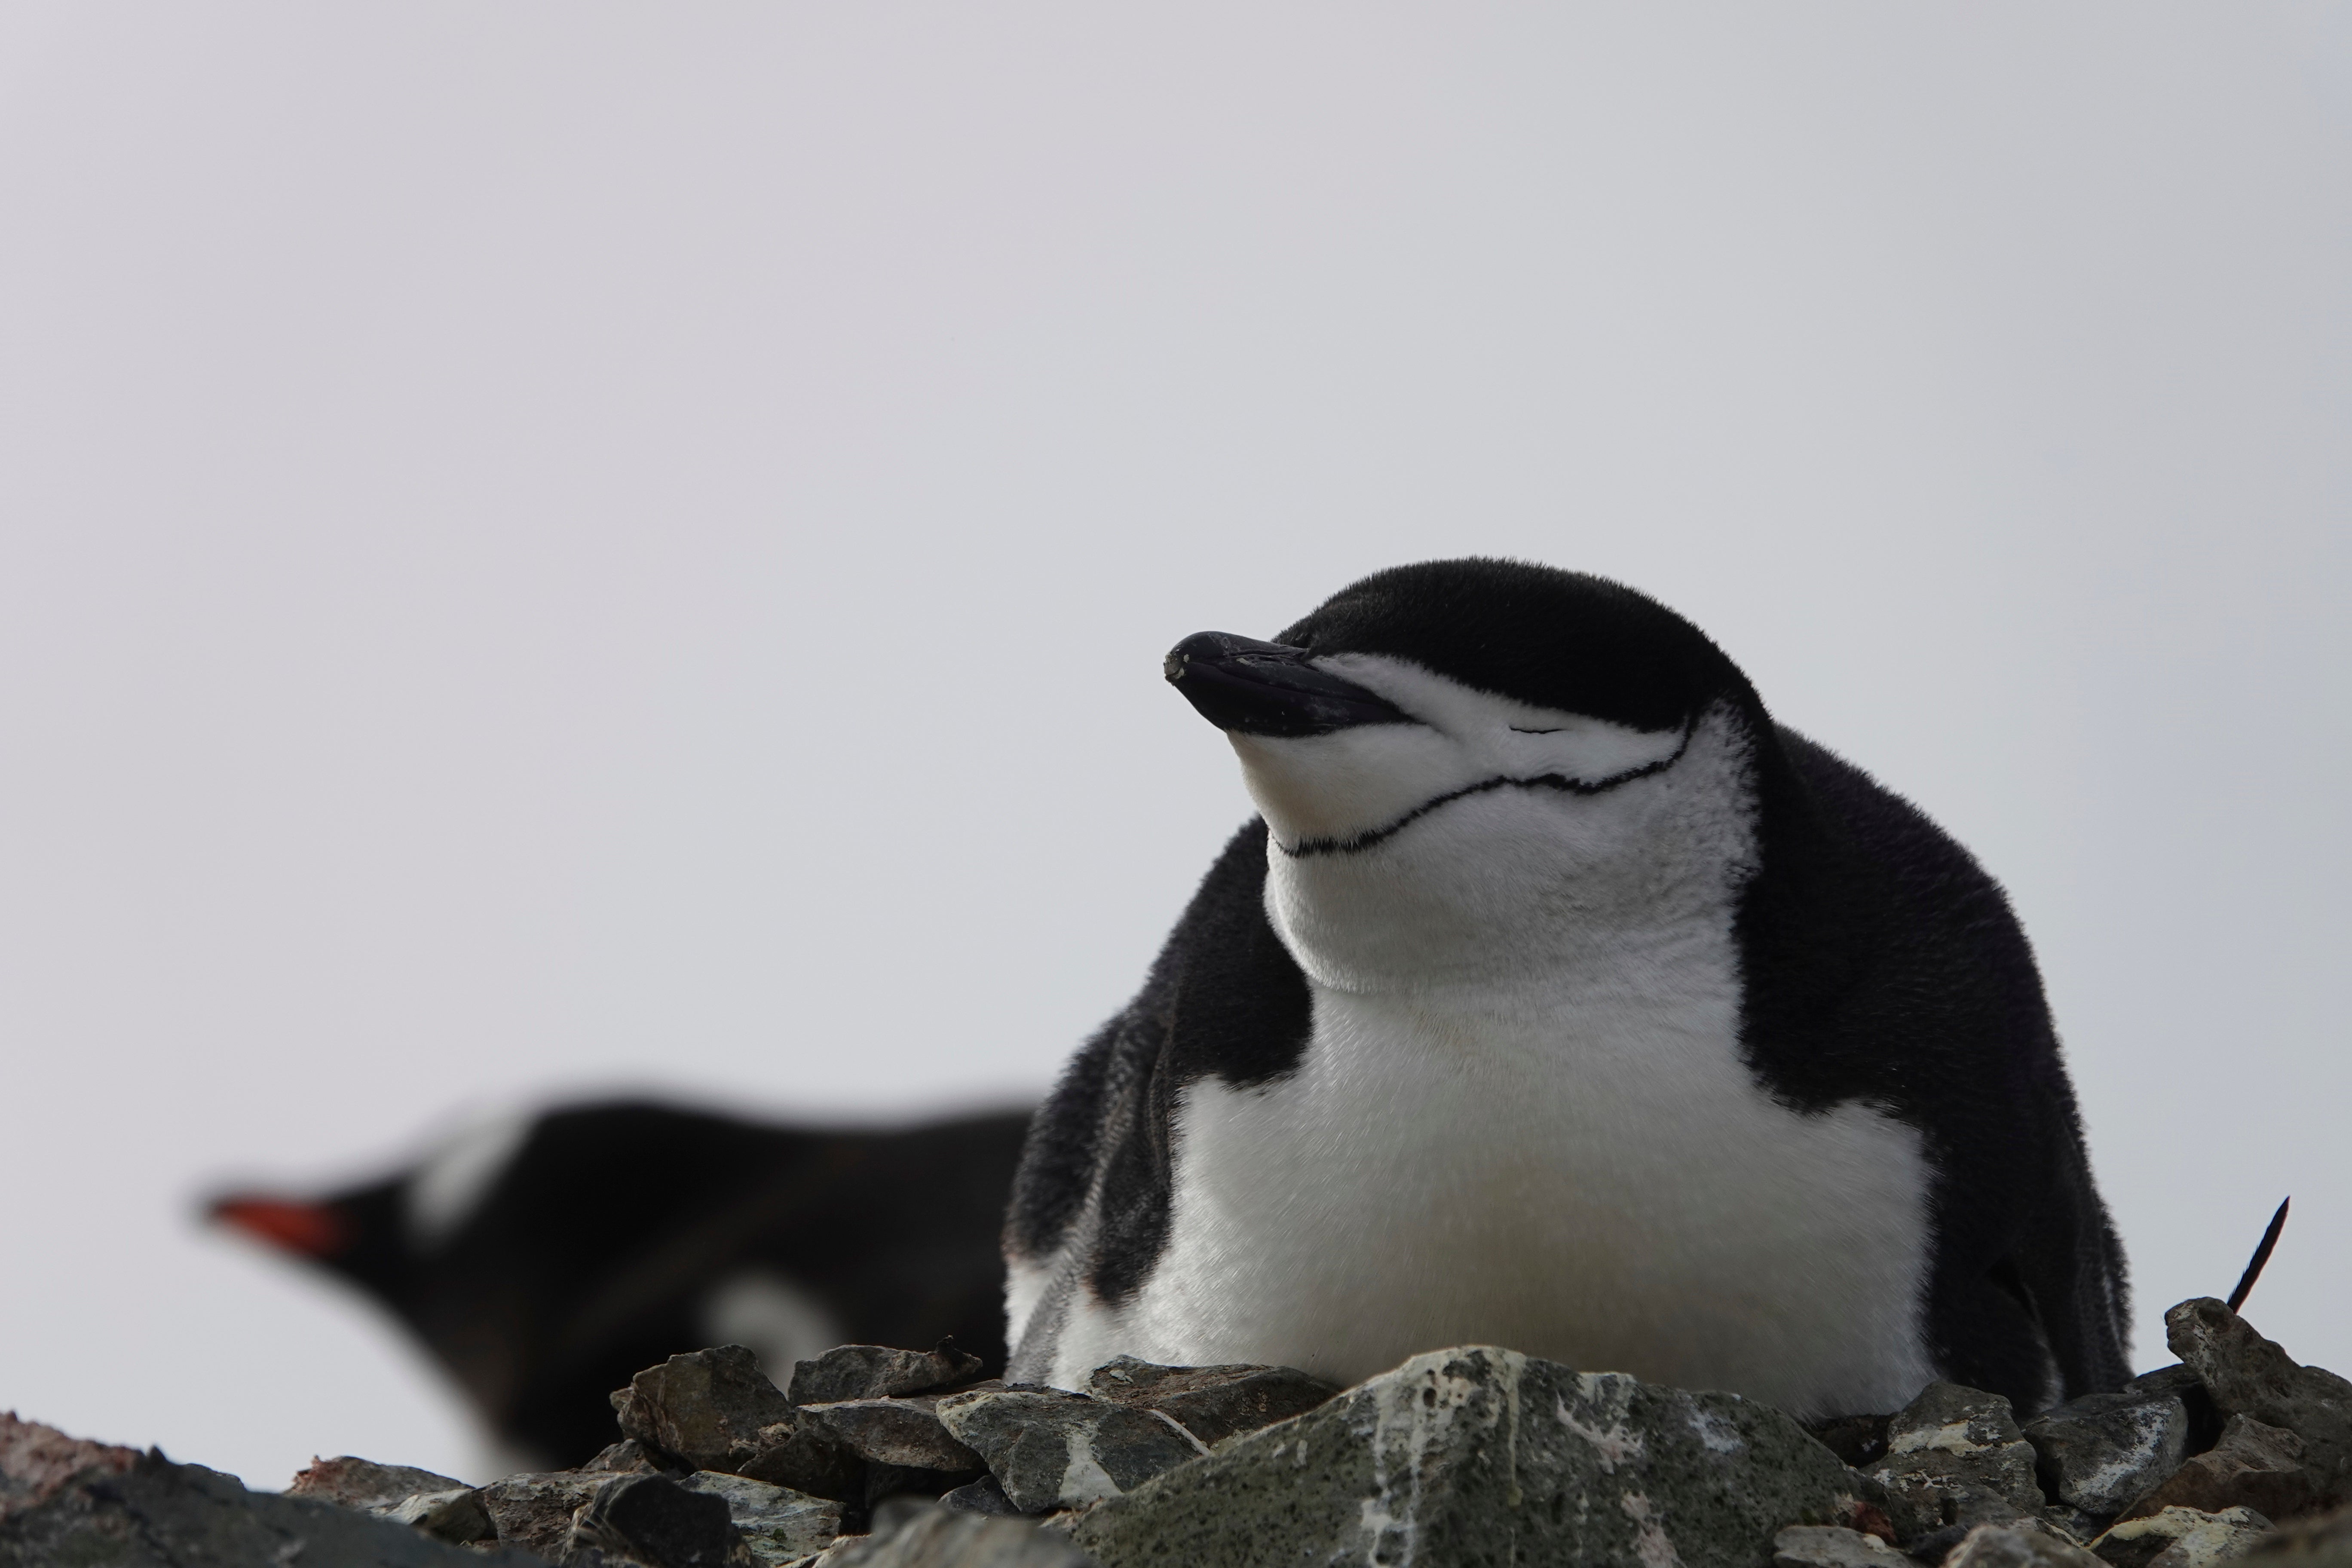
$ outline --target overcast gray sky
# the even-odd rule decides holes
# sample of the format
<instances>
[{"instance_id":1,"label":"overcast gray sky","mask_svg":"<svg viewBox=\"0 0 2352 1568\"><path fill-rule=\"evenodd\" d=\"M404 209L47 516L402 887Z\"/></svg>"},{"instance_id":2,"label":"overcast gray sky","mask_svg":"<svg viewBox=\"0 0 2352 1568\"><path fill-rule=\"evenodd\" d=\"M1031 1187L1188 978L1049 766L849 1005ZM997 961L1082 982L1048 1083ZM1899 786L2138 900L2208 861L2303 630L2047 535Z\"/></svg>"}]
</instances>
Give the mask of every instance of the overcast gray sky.
<instances>
[{"instance_id":1,"label":"overcast gray sky","mask_svg":"<svg viewBox=\"0 0 2352 1568\"><path fill-rule=\"evenodd\" d=\"M310 1454L350 1451L481 1477L455 1397L371 1314L191 1221L194 1199L222 1178L333 1179L378 1168L464 1110L630 1085L788 1113L888 1115L1033 1092L1126 993L1245 801L1226 748L1158 678L1163 648L1202 627L1266 635L1366 570L1434 554L1499 552L1622 577L1691 616L1744 665L1776 711L1920 802L2006 881L2037 943L2138 1287L2141 1365L2162 1363L2161 1308L2228 1287L2282 1194L2297 1215L2252 1311L2300 1358L2352 1369L2344 1030L2347 512L2352 495L2352 6L2266 5L1056 5L14 4L0 12L0 1407L281 1484Z\"/></svg>"}]
</instances>

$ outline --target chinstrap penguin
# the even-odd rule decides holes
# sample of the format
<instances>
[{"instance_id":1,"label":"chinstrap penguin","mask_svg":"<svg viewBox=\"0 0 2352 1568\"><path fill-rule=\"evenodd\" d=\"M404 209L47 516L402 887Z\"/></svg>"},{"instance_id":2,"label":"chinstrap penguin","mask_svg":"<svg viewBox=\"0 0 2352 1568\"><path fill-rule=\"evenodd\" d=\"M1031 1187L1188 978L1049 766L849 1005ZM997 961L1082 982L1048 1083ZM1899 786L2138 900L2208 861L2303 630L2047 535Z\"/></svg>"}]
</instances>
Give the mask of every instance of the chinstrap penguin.
<instances>
[{"instance_id":1,"label":"chinstrap penguin","mask_svg":"<svg viewBox=\"0 0 2352 1568\"><path fill-rule=\"evenodd\" d=\"M752 1348L778 1382L789 1381L793 1362L845 1342L927 1346L950 1334L993 1368L1003 1361L999 1228L1028 1112L1007 1110L899 1130L780 1127L664 1105L621 1100L477 1123L395 1175L317 1198L246 1192L213 1203L214 1217L352 1283L390 1310L454 1375L494 1439L493 1463L531 1469L582 1463L614 1438L610 1392L672 1354L730 1342Z\"/></svg>"},{"instance_id":2,"label":"chinstrap penguin","mask_svg":"<svg viewBox=\"0 0 2352 1568\"><path fill-rule=\"evenodd\" d=\"M2000 887L1922 813L1828 751L1775 723L1744 675L1698 628L1642 595L1602 579L1516 563L1466 559L1387 570L1345 589L1271 642L1204 632L1170 653L1166 678L1230 739L1259 814L1219 856L1134 999L1081 1049L1031 1128L1007 1223L1009 1376L1079 1387L1089 1369L1122 1352L1165 1363L1275 1363L1352 1383L1431 1348L1477 1342L1679 1386L1731 1390L1812 1418L1896 1409L1937 1377L2006 1394L2021 1414L2127 1378L2125 1262L2099 1198L2032 954Z\"/></svg>"}]
</instances>

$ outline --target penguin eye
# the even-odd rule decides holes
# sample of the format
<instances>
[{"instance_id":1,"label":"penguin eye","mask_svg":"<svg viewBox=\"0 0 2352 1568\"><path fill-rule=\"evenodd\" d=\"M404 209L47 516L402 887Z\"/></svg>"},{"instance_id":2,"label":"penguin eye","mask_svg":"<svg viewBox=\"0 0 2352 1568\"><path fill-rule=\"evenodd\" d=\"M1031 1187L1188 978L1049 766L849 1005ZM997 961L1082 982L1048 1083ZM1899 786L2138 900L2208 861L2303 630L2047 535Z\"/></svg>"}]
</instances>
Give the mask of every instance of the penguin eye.
<instances>
[{"instance_id":1,"label":"penguin eye","mask_svg":"<svg viewBox=\"0 0 2352 1568\"><path fill-rule=\"evenodd\" d=\"M1528 728L1517 726L1508 726L1513 732L1530 734L1549 734L1560 732L1561 727L1539 728Z\"/></svg>"}]
</instances>

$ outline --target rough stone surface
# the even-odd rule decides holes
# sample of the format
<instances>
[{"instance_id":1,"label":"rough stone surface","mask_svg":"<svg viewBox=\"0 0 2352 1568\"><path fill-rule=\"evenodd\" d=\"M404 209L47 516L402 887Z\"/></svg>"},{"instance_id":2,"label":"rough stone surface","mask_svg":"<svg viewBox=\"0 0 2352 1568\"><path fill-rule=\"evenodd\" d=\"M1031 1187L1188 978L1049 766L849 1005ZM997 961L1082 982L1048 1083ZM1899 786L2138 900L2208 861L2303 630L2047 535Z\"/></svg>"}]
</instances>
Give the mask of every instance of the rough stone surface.
<instances>
[{"instance_id":1,"label":"rough stone surface","mask_svg":"<svg viewBox=\"0 0 2352 1568\"><path fill-rule=\"evenodd\" d=\"M2103 1563L2082 1546L2030 1525L1979 1524L1972 1528L1943 1561L1943 1568L2105 1568Z\"/></svg>"},{"instance_id":2,"label":"rough stone surface","mask_svg":"<svg viewBox=\"0 0 2352 1568\"><path fill-rule=\"evenodd\" d=\"M1064 1535L1024 1520L957 1511L933 1504L887 1510L871 1535L848 1538L816 1560L817 1568L1097 1568L1091 1559Z\"/></svg>"},{"instance_id":3,"label":"rough stone surface","mask_svg":"<svg viewBox=\"0 0 2352 1568\"><path fill-rule=\"evenodd\" d=\"M584 1553L600 1552L605 1564L641 1564L645 1568L750 1568L755 1562L733 1524L725 1500L710 1494L689 1490L667 1477L644 1475L608 1476L575 1520L566 1547L566 1560L576 1563Z\"/></svg>"},{"instance_id":4,"label":"rough stone surface","mask_svg":"<svg viewBox=\"0 0 2352 1568\"><path fill-rule=\"evenodd\" d=\"M1071 1536L1108 1568L1153 1563L1246 1568L1317 1564L1539 1563L1559 1566L1644 1563L1651 1568L1765 1568L1778 1531L1792 1522L1829 1522L1851 1499L1847 1469L1788 1415L1728 1394L1656 1388L1619 1373L1585 1374L1505 1350L1469 1346L1422 1355L1302 1416L1230 1440L1211 1456L1170 1471L1072 1519Z\"/></svg>"},{"instance_id":5,"label":"rough stone surface","mask_svg":"<svg viewBox=\"0 0 2352 1568\"><path fill-rule=\"evenodd\" d=\"M2293 1432L2232 1415L2214 1447L2188 1460L2124 1511L2126 1518L2145 1518L2174 1506L2216 1514L2235 1507L2249 1507L2274 1521L2314 1511L2326 1493L2326 1481L2305 1465L2305 1445Z\"/></svg>"},{"instance_id":6,"label":"rough stone surface","mask_svg":"<svg viewBox=\"0 0 2352 1568\"><path fill-rule=\"evenodd\" d=\"M956 1348L951 1340L943 1340L932 1352L919 1352L869 1345L840 1345L816 1358L795 1363L790 1388L790 1402L796 1405L901 1396L950 1387L974 1379L983 1365L981 1358Z\"/></svg>"},{"instance_id":7,"label":"rough stone surface","mask_svg":"<svg viewBox=\"0 0 2352 1568\"><path fill-rule=\"evenodd\" d=\"M2005 1398L1948 1383L1932 1384L1889 1421L1886 1451L1870 1473L1887 1489L1901 1534L1907 1544L1923 1523L1936 1522L1944 1527L2006 1522L2023 1515L2037 1516L2045 1502L2035 1473L2036 1451L2023 1437Z\"/></svg>"},{"instance_id":8,"label":"rough stone surface","mask_svg":"<svg viewBox=\"0 0 2352 1568\"><path fill-rule=\"evenodd\" d=\"M2168 1508L2150 1517L2120 1522L2091 1544L2093 1552L2113 1568L2201 1568L2242 1554L2272 1530L2271 1521L2254 1510L2238 1507L2216 1514L2183 1508Z\"/></svg>"},{"instance_id":9,"label":"rough stone surface","mask_svg":"<svg viewBox=\"0 0 2352 1568\"><path fill-rule=\"evenodd\" d=\"M414 1494L388 1509L378 1510L383 1518L415 1528L441 1540L460 1544L496 1541L496 1526L478 1490L461 1487L447 1491Z\"/></svg>"},{"instance_id":10,"label":"rough stone surface","mask_svg":"<svg viewBox=\"0 0 2352 1568\"><path fill-rule=\"evenodd\" d=\"M675 1355L660 1365L636 1373L628 1387L611 1395L623 1435L702 1469L732 1470L768 1446L761 1434L779 1424L790 1431L794 1417L790 1401L761 1372L752 1351L730 1345Z\"/></svg>"},{"instance_id":11,"label":"rough stone surface","mask_svg":"<svg viewBox=\"0 0 2352 1568\"><path fill-rule=\"evenodd\" d=\"M2023 1436L2035 1450L2039 1481L2046 1494L2085 1514L2114 1517L2178 1469L2189 1451L2190 1411L2180 1393L2160 1387L2094 1394L2057 1406L2024 1425Z\"/></svg>"},{"instance_id":12,"label":"rough stone surface","mask_svg":"<svg viewBox=\"0 0 2352 1568\"><path fill-rule=\"evenodd\" d=\"M938 1396L891 1398L863 1398L835 1403L804 1405L799 1410L799 1420L830 1433L842 1446L872 1463L955 1473L972 1473L984 1468L979 1455L951 1436L937 1413Z\"/></svg>"},{"instance_id":13,"label":"rough stone surface","mask_svg":"<svg viewBox=\"0 0 2352 1568\"><path fill-rule=\"evenodd\" d=\"M79 1439L38 1423L24 1421L13 1412L0 1413L0 1521L48 1500L79 1478L122 1475L142 1458L137 1449Z\"/></svg>"},{"instance_id":14,"label":"rough stone surface","mask_svg":"<svg viewBox=\"0 0 2352 1568\"><path fill-rule=\"evenodd\" d=\"M693 1473L664 1461L665 1458L636 1438L626 1438L605 1447L579 1468L582 1471L624 1474Z\"/></svg>"},{"instance_id":15,"label":"rough stone surface","mask_svg":"<svg viewBox=\"0 0 2352 1568\"><path fill-rule=\"evenodd\" d=\"M790 1563L825 1548L840 1531L843 1510L840 1503L742 1477L703 1471L681 1479L677 1483L689 1490L720 1498L752 1558L767 1565Z\"/></svg>"},{"instance_id":16,"label":"rough stone surface","mask_svg":"<svg viewBox=\"0 0 2352 1568\"><path fill-rule=\"evenodd\" d=\"M1075 1394L1043 1389L988 1391L949 1396L938 1405L939 1418L956 1438L979 1455L1013 1504L1024 1513L1076 1506L1126 1492L1155 1475L1203 1455L1205 1447L1174 1421L1155 1411L1134 1408Z\"/></svg>"},{"instance_id":17,"label":"rough stone surface","mask_svg":"<svg viewBox=\"0 0 2352 1568\"><path fill-rule=\"evenodd\" d=\"M2287 1523L2256 1542L2245 1553L2252 1568L2352 1568L2352 1508L2345 1508Z\"/></svg>"},{"instance_id":18,"label":"rough stone surface","mask_svg":"<svg viewBox=\"0 0 2352 1568\"><path fill-rule=\"evenodd\" d=\"M480 1497L494 1523L499 1542L553 1561L562 1556L575 1512L590 1501L601 1486L615 1479L611 1473L561 1471L515 1474L480 1489Z\"/></svg>"},{"instance_id":19,"label":"rough stone surface","mask_svg":"<svg viewBox=\"0 0 2352 1568\"><path fill-rule=\"evenodd\" d=\"M676 1458L681 1469L701 1469L744 1475L827 1498L846 1500L863 1485L857 1461L824 1431L801 1427L790 1401L761 1371L753 1353L741 1346L722 1346L671 1357L665 1364L640 1372L611 1397L622 1432L652 1450L652 1458Z\"/></svg>"},{"instance_id":20,"label":"rough stone surface","mask_svg":"<svg viewBox=\"0 0 2352 1568\"><path fill-rule=\"evenodd\" d=\"M309 1466L297 1473L286 1489L286 1495L309 1497L371 1512L383 1513L420 1494L436 1494L468 1489L462 1480L415 1468L380 1464L349 1455L332 1458L314 1458Z\"/></svg>"},{"instance_id":21,"label":"rough stone surface","mask_svg":"<svg viewBox=\"0 0 2352 1568\"><path fill-rule=\"evenodd\" d=\"M2305 1445L2305 1462L2321 1484L2320 1507L2352 1504L2352 1382L2322 1368L2296 1365L2281 1347L2262 1336L2221 1301L2208 1298L2183 1301L2166 1314L2168 1344L2196 1373L2223 1415L2239 1415L2294 1433Z\"/></svg>"},{"instance_id":22,"label":"rough stone surface","mask_svg":"<svg viewBox=\"0 0 2352 1568\"><path fill-rule=\"evenodd\" d=\"M102 1462L83 1467L40 1501L16 1509L0 1524L0 1568L269 1568L299 1563L314 1568L533 1568L533 1559L504 1548L478 1549L449 1544L399 1523L314 1498L248 1491L236 1479L149 1453L117 1471Z\"/></svg>"},{"instance_id":23,"label":"rough stone surface","mask_svg":"<svg viewBox=\"0 0 2352 1568\"><path fill-rule=\"evenodd\" d=\"M1203 1444L1211 1447L1233 1436L1257 1429L1318 1406L1340 1392L1339 1386L1293 1368L1244 1365L1194 1367L1166 1366L1123 1355L1093 1373L1087 1391L1100 1399L1160 1412L1178 1423Z\"/></svg>"},{"instance_id":24,"label":"rough stone surface","mask_svg":"<svg viewBox=\"0 0 2352 1568\"><path fill-rule=\"evenodd\" d=\"M1875 1536L1835 1525L1795 1525L1782 1529L1773 1537L1773 1568L1918 1568L1911 1558Z\"/></svg>"},{"instance_id":25,"label":"rough stone surface","mask_svg":"<svg viewBox=\"0 0 2352 1568\"><path fill-rule=\"evenodd\" d=\"M940 1505L949 1509L993 1515L1017 1515L1022 1511L1014 1507L992 1475L984 1475L978 1480L949 1491L938 1500Z\"/></svg>"},{"instance_id":26,"label":"rough stone surface","mask_svg":"<svg viewBox=\"0 0 2352 1568\"><path fill-rule=\"evenodd\" d=\"M1865 1471L1885 1454L1891 1415L1859 1415L1836 1417L1824 1421L1805 1423L1806 1429L1851 1468Z\"/></svg>"}]
</instances>

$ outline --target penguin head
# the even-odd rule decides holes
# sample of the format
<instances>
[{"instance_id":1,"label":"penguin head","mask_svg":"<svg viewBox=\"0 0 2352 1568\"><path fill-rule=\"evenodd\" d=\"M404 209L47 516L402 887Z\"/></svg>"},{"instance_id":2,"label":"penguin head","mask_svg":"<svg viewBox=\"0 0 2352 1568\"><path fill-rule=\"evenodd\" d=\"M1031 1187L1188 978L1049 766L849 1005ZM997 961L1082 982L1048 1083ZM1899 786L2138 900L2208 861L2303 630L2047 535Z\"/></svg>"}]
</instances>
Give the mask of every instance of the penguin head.
<instances>
[{"instance_id":1,"label":"penguin head","mask_svg":"<svg viewBox=\"0 0 2352 1568\"><path fill-rule=\"evenodd\" d=\"M1392 568L1347 587L1269 643L1213 632L1189 637L1167 656L1166 678L1230 739L1269 833L1269 910L1291 951L1316 979L1350 990L1494 975L1497 967L1556 968L1600 931L1620 940L1644 923L1689 917L1691 900L1726 900L1753 857L1755 795L1749 760L1763 712L1741 672L1694 626L1646 596L1604 579L1519 563L1473 558Z\"/></svg>"}]
</instances>

